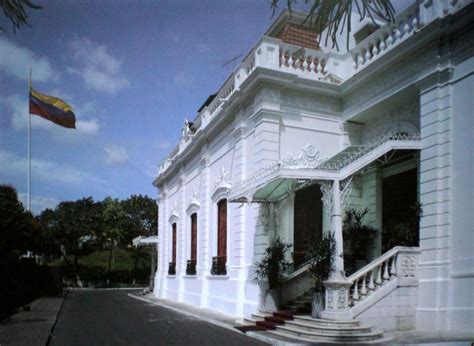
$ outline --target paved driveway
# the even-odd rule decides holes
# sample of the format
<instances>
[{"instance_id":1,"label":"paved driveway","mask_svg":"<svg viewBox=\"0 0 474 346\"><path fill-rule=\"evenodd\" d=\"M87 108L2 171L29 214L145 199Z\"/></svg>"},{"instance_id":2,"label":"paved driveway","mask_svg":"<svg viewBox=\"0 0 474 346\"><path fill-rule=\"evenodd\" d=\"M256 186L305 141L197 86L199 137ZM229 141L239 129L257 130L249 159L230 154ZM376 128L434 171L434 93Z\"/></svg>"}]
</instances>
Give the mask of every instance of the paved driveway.
<instances>
[{"instance_id":1,"label":"paved driveway","mask_svg":"<svg viewBox=\"0 0 474 346\"><path fill-rule=\"evenodd\" d=\"M243 334L219 327L195 318L172 311L168 309L131 298L126 291L92 291L75 291L69 292L63 303L51 340L51 345L81 345L192 345L264 345L263 343L248 337Z\"/></svg>"}]
</instances>

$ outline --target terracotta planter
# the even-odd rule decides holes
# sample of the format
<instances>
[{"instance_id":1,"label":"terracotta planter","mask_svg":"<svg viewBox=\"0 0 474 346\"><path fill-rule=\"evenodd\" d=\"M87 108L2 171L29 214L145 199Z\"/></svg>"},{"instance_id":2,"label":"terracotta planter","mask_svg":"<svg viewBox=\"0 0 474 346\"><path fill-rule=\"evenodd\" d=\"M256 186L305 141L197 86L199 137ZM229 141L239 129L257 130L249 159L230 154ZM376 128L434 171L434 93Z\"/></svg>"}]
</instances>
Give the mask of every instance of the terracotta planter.
<instances>
[{"instance_id":1,"label":"terracotta planter","mask_svg":"<svg viewBox=\"0 0 474 346\"><path fill-rule=\"evenodd\" d=\"M314 293L313 294L312 307L311 312L311 316L314 318L321 318L321 314L323 310L324 312L325 306L325 301L324 292L316 292Z\"/></svg>"}]
</instances>

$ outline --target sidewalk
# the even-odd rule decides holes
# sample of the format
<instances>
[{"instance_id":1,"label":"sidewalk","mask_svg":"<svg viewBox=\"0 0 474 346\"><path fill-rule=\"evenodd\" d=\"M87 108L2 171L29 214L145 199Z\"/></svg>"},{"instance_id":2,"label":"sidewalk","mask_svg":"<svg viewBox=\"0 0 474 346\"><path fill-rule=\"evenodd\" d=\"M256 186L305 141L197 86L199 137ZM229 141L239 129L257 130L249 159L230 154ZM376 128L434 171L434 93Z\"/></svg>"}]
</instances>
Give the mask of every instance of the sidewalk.
<instances>
[{"instance_id":1,"label":"sidewalk","mask_svg":"<svg viewBox=\"0 0 474 346\"><path fill-rule=\"evenodd\" d=\"M46 345L50 334L58 316L64 297L63 295L58 297L46 297L40 298L30 304L31 310L23 310L0 323L0 346L12 345L19 346L29 346Z\"/></svg>"}]
</instances>

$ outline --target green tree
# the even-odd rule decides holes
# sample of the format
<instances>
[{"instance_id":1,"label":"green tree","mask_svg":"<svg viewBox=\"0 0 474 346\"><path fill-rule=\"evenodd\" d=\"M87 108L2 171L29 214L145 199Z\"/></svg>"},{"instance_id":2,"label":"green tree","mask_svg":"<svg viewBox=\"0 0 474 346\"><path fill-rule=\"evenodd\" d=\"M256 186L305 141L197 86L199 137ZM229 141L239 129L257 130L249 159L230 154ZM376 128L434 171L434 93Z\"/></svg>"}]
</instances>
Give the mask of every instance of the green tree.
<instances>
[{"instance_id":1,"label":"green tree","mask_svg":"<svg viewBox=\"0 0 474 346\"><path fill-rule=\"evenodd\" d=\"M121 203L126 214L127 220L127 228L123 238L125 245L131 249L133 261L133 277L135 282L138 262L143 256L143 250L141 246L136 247L132 246L132 240L139 236L150 236L157 233L157 221L158 209L155 201L147 196L137 195L133 195Z\"/></svg>"},{"instance_id":2,"label":"green tree","mask_svg":"<svg viewBox=\"0 0 474 346\"><path fill-rule=\"evenodd\" d=\"M102 238L107 245L109 250L108 267L108 275L110 276L113 254L113 250L122 239L125 233L127 222L125 211L117 199L113 199L110 197L106 197L103 202L103 207L102 220L103 218Z\"/></svg>"},{"instance_id":3,"label":"green tree","mask_svg":"<svg viewBox=\"0 0 474 346\"><path fill-rule=\"evenodd\" d=\"M337 41L338 30L342 34L344 27L347 27L346 36L346 44L349 49L349 37L351 30L351 12L356 10L360 17L360 21L368 16L377 27L376 17L388 22L394 22L395 10L390 0L304 0L304 4L308 7L306 10L308 14L305 20L315 31L322 34L327 27L325 38L321 36L320 41L324 39L326 46L330 37L333 46L339 49ZM285 3L291 14L293 7L297 4L297 0L286 0ZM279 0L271 0L271 6L274 14L278 6Z\"/></svg>"},{"instance_id":4,"label":"green tree","mask_svg":"<svg viewBox=\"0 0 474 346\"><path fill-rule=\"evenodd\" d=\"M12 187L8 185L0 185L0 256L3 260L12 261L17 261L21 255L27 251L32 249L33 244L32 240L34 227L33 222L33 217L31 213L25 210L18 198L16 190Z\"/></svg>"},{"instance_id":5,"label":"green tree","mask_svg":"<svg viewBox=\"0 0 474 346\"><path fill-rule=\"evenodd\" d=\"M55 229L54 234L63 246L68 255L72 255L74 259L74 270L77 281L78 275L78 258L81 253L88 249L88 245L94 241L96 235L102 227L101 220L101 208L100 204L93 201L92 196L75 201L61 202L55 210L55 219L52 225ZM66 262L67 257L65 256Z\"/></svg>"},{"instance_id":6,"label":"green tree","mask_svg":"<svg viewBox=\"0 0 474 346\"><path fill-rule=\"evenodd\" d=\"M14 33L16 33L16 29L18 29L25 25L29 26L28 21L27 9L33 9L37 10L43 7L36 5L29 0L0 0L0 6L7 20L11 22L13 29ZM0 28L0 31L4 31L3 24Z\"/></svg>"}]
</instances>

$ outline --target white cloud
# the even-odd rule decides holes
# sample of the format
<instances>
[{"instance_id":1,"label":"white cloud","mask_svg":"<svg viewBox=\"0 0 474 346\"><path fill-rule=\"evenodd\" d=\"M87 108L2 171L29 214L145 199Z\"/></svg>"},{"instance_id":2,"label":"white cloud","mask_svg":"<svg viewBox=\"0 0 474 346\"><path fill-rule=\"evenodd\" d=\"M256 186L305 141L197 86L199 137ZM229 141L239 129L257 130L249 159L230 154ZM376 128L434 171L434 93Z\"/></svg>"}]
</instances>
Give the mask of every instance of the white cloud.
<instances>
[{"instance_id":1,"label":"white cloud","mask_svg":"<svg viewBox=\"0 0 474 346\"><path fill-rule=\"evenodd\" d=\"M64 128L38 116L31 115L32 128L49 132L55 140L62 142L71 142L84 140L88 140L90 136L96 135L99 131L101 126L97 118L83 119L83 114L94 113L94 108L92 104L88 103L80 107L73 107L76 115L76 130ZM23 130L27 128L28 124L28 99L24 96L16 95L12 95L8 97L0 97L0 103L6 104L11 111L11 121L12 127L16 130ZM57 90L47 93L63 98L68 99L64 94ZM2 106L3 110L0 113L6 112L6 108ZM6 114L0 114L0 116L6 116Z\"/></svg>"},{"instance_id":2,"label":"white cloud","mask_svg":"<svg viewBox=\"0 0 474 346\"><path fill-rule=\"evenodd\" d=\"M85 183L92 184L104 185L104 182L89 173L64 164L38 159L32 159L31 163L32 169L32 176L34 179L44 183L50 183L56 186L59 184L79 186ZM0 167L2 167L2 175L13 176L25 175L27 171L27 157L22 157L14 153L0 149Z\"/></svg>"},{"instance_id":3,"label":"white cloud","mask_svg":"<svg viewBox=\"0 0 474 346\"><path fill-rule=\"evenodd\" d=\"M170 148L171 145L169 141L165 140L160 140L157 145L159 149L166 149Z\"/></svg>"},{"instance_id":4,"label":"white cloud","mask_svg":"<svg viewBox=\"0 0 474 346\"><path fill-rule=\"evenodd\" d=\"M97 91L105 92L111 94L115 94L119 91L129 86L130 82L122 74L121 67L122 61L114 57L107 51L107 46L96 44L86 38L82 38L72 41L69 45L74 58L78 62L79 68L70 67L67 69L70 74L76 74L80 76L87 86Z\"/></svg>"},{"instance_id":5,"label":"white cloud","mask_svg":"<svg viewBox=\"0 0 474 346\"><path fill-rule=\"evenodd\" d=\"M50 62L46 57L38 55L28 48L22 47L6 39L6 37L2 35L0 38L0 71L8 75L14 76L19 79L28 80L29 78L29 69L31 66L32 72L32 80L36 82L58 81L59 77L58 73L53 71Z\"/></svg>"},{"instance_id":6,"label":"white cloud","mask_svg":"<svg viewBox=\"0 0 474 346\"><path fill-rule=\"evenodd\" d=\"M105 148L106 158L106 162L109 164L123 164L127 162L128 160L128 154L125 148L117 146L112 145Z\"/></svg>"},{"instance_id":7,"label":"white cloud","mask_svg":"<svg viewBox=\"0 0 474 346\"><path fill-rule=\"evenodd\" d=\"M60 202L56 199L52 197L48 197L35 195L31 195L31 209L33 214L38 215L45 209L49 208L50 209L54 209L58 204ZM27 193L19 193L19 196L20 200L25 208L26 210L28 202L27 201L28 197Z\"/></svg>"}]
</instances>

